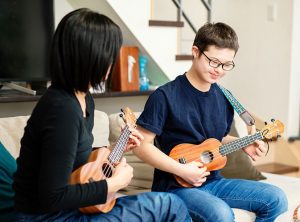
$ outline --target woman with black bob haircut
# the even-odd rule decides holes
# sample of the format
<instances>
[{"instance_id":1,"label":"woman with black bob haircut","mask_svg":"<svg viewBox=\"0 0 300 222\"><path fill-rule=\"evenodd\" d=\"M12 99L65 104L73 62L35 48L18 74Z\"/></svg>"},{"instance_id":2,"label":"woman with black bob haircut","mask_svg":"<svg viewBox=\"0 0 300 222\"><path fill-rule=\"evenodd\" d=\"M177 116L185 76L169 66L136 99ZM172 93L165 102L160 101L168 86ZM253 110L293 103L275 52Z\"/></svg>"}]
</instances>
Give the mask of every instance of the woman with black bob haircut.
<instances>
[{"instance_id":1,"label":"woman with black bob haircut","mask_svg":"<svg viewBox=\"0 0 300 222\"><path fill-rule=\"evenodd\" d=\"M74 89L83 92L87 92L91 86L95 88L101 87L101 83L106 80L111 67L114 63L122 44L122 34L120 28L115 24L108 17L94 13L87 9L80 9L69 14L64 17L58 26L53 39L51 57L51 71L52 85L61 87L69 91L74 91Z\"/></svg>"},{"instance_id":2,"label":"woman with black bob haircut","mask_svg":"<svg viewBox=\"0 0 300 222\"><path fill-rule=\"evenodd\" d=\"M122 34L120 28L106 16L87 9L78 9L68 14L63 18L58 26L53 39L50 65L52 84L36 105L26 125L21 143L20 155L17 161L17 170L14 176L15 204L15 221L152 221L191 221L187 209L181 200L173 194L161 193L146 193L138 195L118 198L112 210L107 213L91 214L83 214L78 209L84 207L106 203L107 193L114 193L128 185L133 175L133 170L124 159L116 166L115 173L109 178L84 184L70 184L69 182L72 172L86 163L92 150L93 137L92 132L94 121L94 101L89 91L90 87L99 88L107 80L122 44ZM125 150L129 150L139 146L143 137L137 130L132 128L130 137Z\"/></svg>"}]
</instances>

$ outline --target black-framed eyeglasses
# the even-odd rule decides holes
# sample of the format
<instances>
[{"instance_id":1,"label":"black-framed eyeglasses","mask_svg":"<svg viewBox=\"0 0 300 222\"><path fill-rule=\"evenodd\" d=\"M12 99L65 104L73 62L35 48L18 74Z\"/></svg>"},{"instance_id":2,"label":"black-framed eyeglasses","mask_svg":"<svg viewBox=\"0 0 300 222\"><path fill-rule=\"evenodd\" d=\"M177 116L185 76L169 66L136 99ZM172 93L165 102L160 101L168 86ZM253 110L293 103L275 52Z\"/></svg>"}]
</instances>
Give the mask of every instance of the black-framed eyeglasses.
<instances>
[{"instance_id":1,"label":"black-framed eyeglasses","mask_svg":"<svg viewBox=\"0 0 300 222\"><path fill-rule=\"evenodd\" d=\"M215 59L216 60L210 59L202 50L203 55L208 59L209 63L210 66L214 68L219 68L217 67L222 66L222 69L226 71L228 71L232 70L235 66L234 62L233 61L229 63L221 63L219 60Z\"/></svg>"}]
</instances>

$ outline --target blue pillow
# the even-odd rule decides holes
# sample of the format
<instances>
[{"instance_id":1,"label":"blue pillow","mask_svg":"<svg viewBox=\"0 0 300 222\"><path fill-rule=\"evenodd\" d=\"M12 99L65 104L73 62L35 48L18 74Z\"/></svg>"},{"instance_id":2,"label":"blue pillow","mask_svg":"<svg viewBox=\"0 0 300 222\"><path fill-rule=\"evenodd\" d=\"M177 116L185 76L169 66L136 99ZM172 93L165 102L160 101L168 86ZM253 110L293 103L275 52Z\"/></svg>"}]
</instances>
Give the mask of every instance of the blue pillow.
<instances>
[{"instance_id":1,"label":"blue pillow","mask_svg":"<svg viewBox=\"0 0 300 222\"><path fill-rule=\"evenodd\" d=\"M14 191L12 187L13 179L13 175L17 168L16 161L5 148L1 142L0 143L0 221L13 221L12 217L14 204Z\"/></svg>"}]
</instances>

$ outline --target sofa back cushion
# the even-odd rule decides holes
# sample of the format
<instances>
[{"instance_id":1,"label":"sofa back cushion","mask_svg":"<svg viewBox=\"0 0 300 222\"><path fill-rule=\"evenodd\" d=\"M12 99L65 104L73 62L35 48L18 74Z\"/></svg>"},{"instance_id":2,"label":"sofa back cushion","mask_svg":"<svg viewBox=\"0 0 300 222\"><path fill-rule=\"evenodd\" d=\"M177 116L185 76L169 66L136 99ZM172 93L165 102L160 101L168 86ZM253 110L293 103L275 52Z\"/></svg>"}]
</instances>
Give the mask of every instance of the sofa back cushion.
<instances>
[{"instance_id":1,"label":"sofa back cushion","mask_svg":"<svg viewBox=\"0 0 300 222\"><path fill-rule=\"evenodd\" d=\"M24 129L29 118L29 116L17 116L15 117L0 118L0 140L3 144L7 150L15 159L19 156L20 148L20 141L24 133ZM109 122L108 117L106 113L101 111L95 110L94 117L94 126L93 130L94 140L93 147L109 146L109 141L108 139L109 135Z\"/></svg>"},{"instance_id":2,"label":"sofa back cushion","mask_svg":"<svg viewBox=\"0 0 300 222\"><path fill-rule=\"evenodd\" d=\"M92 133L93 133L94 138L93 147L97 147L108 146L109 144L109 120L108 115L104 112L97 110L95 110L94 115L94 125Z\"/></svg>"}]
</instances>

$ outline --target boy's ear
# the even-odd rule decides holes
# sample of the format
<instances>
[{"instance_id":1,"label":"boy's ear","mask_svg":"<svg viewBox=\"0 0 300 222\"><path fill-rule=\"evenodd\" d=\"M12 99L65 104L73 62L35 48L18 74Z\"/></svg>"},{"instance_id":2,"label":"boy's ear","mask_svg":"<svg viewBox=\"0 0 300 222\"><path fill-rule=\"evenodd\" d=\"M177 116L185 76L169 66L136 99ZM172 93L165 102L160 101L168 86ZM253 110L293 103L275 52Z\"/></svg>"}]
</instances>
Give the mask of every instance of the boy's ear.
<instances>
[{"instance_id":1,"label":"boy's ear","mask_svg":"<svg viewBox=\"0 0 300 222\"><path fill-rule=\"evenodd\" d=\"M192 53L193 59L198 57L199 55L199 50L197 46L192 46Z\"/></svg>"}]
</instances>

